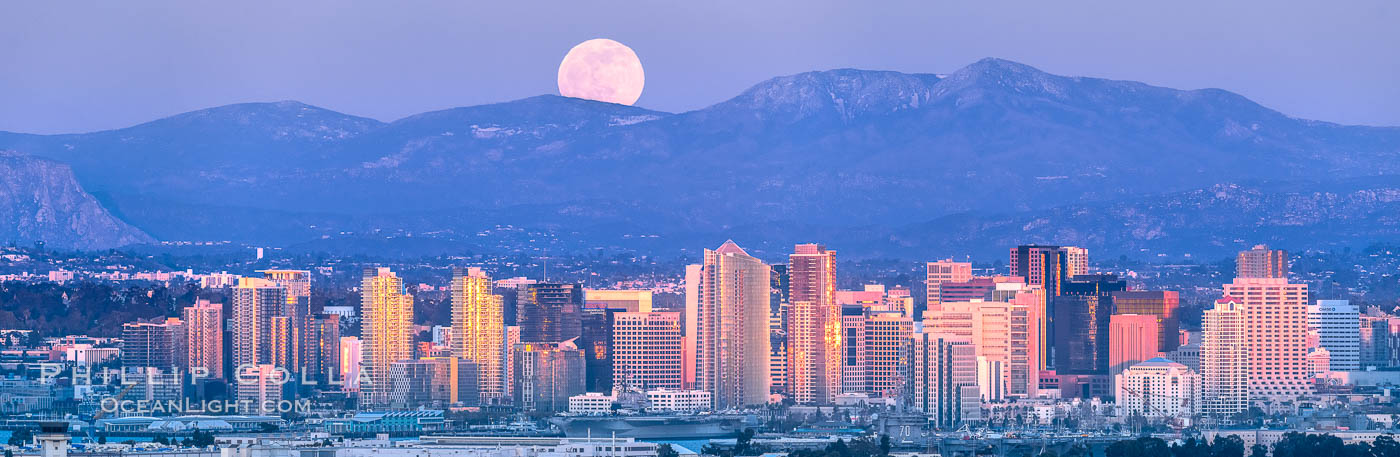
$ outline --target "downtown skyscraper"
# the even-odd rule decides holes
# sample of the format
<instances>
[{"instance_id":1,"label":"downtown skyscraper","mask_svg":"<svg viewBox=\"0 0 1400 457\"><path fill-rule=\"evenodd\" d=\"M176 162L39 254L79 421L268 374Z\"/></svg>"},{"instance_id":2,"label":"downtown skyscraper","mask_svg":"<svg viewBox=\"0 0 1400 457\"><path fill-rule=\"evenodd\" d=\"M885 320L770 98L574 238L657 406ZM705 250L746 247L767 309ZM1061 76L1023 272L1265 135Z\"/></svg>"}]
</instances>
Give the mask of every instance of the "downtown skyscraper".
<instances>
[{"instance_id":1,"label":"downtown skyscraper","mask_svg":"<svg viewBox=\"0 0 1400 457\"><path fill-rule=\"evenodd\" d=\"M192 370L201 369L207 371L206 376L212 379L224 378L223 342L224 328L222 305L204 300L199 300L192 306L184 308L182 313L186 328L187 340L187 366Z\"/></svg>"},{"instance_id":2,"label":"downtown skyscraper","mask_svg":"<svg viewBox=\"0 0 1400 457\"><path fill-rule=\"evenodd\" d=\"M481 403L486 404L499 400L505 395L502 348L504 344L505 328L503 318L503 300L501 295L493 294L491 278L479 268L454 268L451 277L452 313L451 347L453 356L468 360L475 364Z\"/></svg>"},{"instance_id":3,"label":"downtown skyscraper","mask_svg":"<svg viewBox=\"0 0 1400 457\"><path fill-rule=\"evenodd\" d=\"M771 385L769 359L770 267L747 253L732 241L727 241L716 250L705 250L703 264L688 266L686 280L687 298L687 333L695 346L687 349L694 361L694 388L711 392L714 409L721 410L768 403Z\"/></svg>"},{"instance_id":4,"label":"downtown skyscraper","mask_svg":"<svg viewBox=\"0 0 1400 457\"><path fill-rule=\"evenodd\" d=\"M392 386L389 369L394 362L413 358L413 296L405 293L402 279L387 268L366 268L362 277L361 326L361 349L363 353L361 396L360 401L362 407L380 407L389 405Z\"/></svg>"},{"instance_id":5,"label":"downtown skyscraper","mask_svg":"<svg viewBox=\"0 0 1400 457\"><path fill-rule=\"evenodd\" d=\"M1237 278L1287 278L1289 271L1288 251L1271 249L1266 245L1255 245L1251 250L1240 251L1237 256Z\"/></svg>"},{"instance_id":6,"label":"downtown skyscraper","mask_svg":"<svg viewBox=\"0 0 1400 457\"><path fill-rule=\"evenodd\" d=\"M842 336L841 331L841 310L835 299L836 285L836 267L835 252L816 244L799 244L789 257L790 307L788 320L787 365L787 391L798 404L831 404L841 391Z\"/></svg>"},{"instance_id":7,"label":"downtown skyscraper","mask_svg":"<svg viewBox=\"0 0 1400 457\"><path fill-rule=\"evenodd\" d=\"M309 362L308 358L313 356L311 346L316 343L311 340L311 331L309 327L311 318L310 307L311 271L303 270L272 269L259 271L265 279L283 288L286 292L286 307L277 322L276 335L279 365L295 373L302 373Z\"/></svg>"},{"instance_id":8,"label":"downtown skyscraper","mask_svg":"<svg viewBox=\"0 0 1400 457\"><path fill-rule=\"evenodd\" d=\"M232 332L232 356L236 378L239 370L247 370L260 365L272 365L284 360L278 353L290 350L284 346L277 346L277 335L284 335L285 329L278 328L284 323L288 312L287 289L269 280L260 278L241 278L237 286L232 289Z\"/></svg>"},{"instance_id":9,"label":"downtown skyscraper","mask_svg":"<svg viewBox=\"0 0 1400 457\"><path fill-rule=\"evenodd\" d=\"M1202 317L1202 341L1200 346L1201 398L1201 410L1205 414L1219 418L1226 417L1247 410L1249 406L1249 353L1246 344L1245 314L1242 300L1227 296L1216 301L1213 308L1204 311Z\"/></svg>"},{"instance_id":10,"label":"downtown skyscraper","mask_svg":"<svg viewBox=\"0 0 1400 457\"><path fill-rule=\"evenodd\" d=\"M1224 294L1240 301L1244 316L1244 345L1248 352L1249 394L1251 401L1290 401L1311 393L1312 382L1307 362L1308 298L1308 284L1291 283L1285 278L1236 278L1234 282L1224 285Z\"/></svg>"}]
</instances>

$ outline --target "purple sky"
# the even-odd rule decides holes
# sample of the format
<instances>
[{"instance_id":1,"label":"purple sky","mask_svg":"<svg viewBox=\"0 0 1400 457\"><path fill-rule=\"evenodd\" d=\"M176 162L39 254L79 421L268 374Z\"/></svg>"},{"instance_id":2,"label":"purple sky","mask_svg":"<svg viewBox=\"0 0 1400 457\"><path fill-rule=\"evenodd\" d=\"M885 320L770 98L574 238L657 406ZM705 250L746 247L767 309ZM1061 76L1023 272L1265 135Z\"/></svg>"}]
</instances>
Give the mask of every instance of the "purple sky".
<instances>
[{"instance_id":1,"label":"purple sky","mask_svg":"<svg viewBox=\"0 0 1400 457\"><path fill-rule=\"evenodd\" d=\"M0 130L43 133L84 131L125 126L184 111L238 102L290 99L387 121L428 110L501 101L554 92L558 62L573 45L590 38L608 37L633 47L644 63L648 83L637 105L671 112L707 107L771 76L842 67L942 73L990 55L1023 62L1054 73L1136 80L1183 89L1218 87L1237 92L1292 116L1356 124L1400 126L1400 1L1292 2L1243 0L1162 2L927 1L697 2L643 1L565 2L474 1L88 2L82 8L45 2L7 2L0 6Z\"/></svg>"}]
</instances>

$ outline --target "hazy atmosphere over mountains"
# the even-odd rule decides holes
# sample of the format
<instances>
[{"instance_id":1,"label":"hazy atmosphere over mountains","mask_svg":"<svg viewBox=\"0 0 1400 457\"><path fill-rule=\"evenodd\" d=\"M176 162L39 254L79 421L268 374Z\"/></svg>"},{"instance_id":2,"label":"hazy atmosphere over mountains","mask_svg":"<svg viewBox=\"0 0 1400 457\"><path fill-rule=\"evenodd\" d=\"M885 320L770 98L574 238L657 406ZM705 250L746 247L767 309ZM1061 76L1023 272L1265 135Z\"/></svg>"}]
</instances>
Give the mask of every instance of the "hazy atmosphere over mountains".
<instances>
[{"instance_id":1,"label":"hazy atmosphere over mountains","mask_svg":"<svg viewBox=\"0 0 1400 457\"><path fill-rule=\"evenodd\" d=\"M124 129L69 135L0 134L0 148L68 164L90 196L65 179L62 164L11 157L0 162L0 220L20 229L3 233L7 241L89 249L145 242L215 240L297 246L316 240L410 234L444 241L441 250L481 249L479 232L502 224L538 229L591 246L618 245L668 257L681 248L713 247L730 236L747 246L782 251L794 242L821 241L854 257L879 256L924 259L948 255L1003 255L1012 244L1032 241L1077 244L1106 255L1218 256L1263 240L1297 249L1348 246L1395 238L1400 228L1400 128L1347 126L1295 119L1223 90L1180 91L1133 82L1051 75L1014 62L987 58L945 76L845 69L772 78L712 107L679 114L552 96L426 113L386 123L292 102L232 105L183 114ZM46 173L28 172L15 161L49 164Z\"/></svg>"}]
</instances>

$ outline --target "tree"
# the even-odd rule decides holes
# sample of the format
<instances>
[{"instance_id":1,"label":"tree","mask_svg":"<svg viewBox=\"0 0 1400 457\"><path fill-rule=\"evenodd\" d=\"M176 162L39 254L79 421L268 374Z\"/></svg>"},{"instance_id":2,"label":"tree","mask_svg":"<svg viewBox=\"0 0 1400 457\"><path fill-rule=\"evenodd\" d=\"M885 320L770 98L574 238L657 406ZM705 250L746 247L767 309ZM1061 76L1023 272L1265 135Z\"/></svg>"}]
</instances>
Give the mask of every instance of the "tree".
<instances>
[{"instance_id":1,"label":"tree","mask_svg":"<svg viewBox=\"0 0 1400 457\"><path fill-rule=\"evenodd\" d=\"M164 445L169 445L170 443L168 439L165 436L161 435L162 436L157 436L153 441L154 443Z\"/></svg>"},{"instance_id":2,"label":"tree","mask_svg":"<svg viewBox=\"0 0 1400 457\"><path fill-rule=\"evenodd\" d=\"M193 447L204 448L214 444L214 437L212 432L204 432L199 430L195 430L191 437Z\"/></svg>"},{"instance_id":3,"label":"tree","mask_svg":"<svg viewBox=\"0 0 1400 457\"><path fill-rule=\"evenodd\" d=\"M34 439L31 431L27 429L20 429L13 432L8 440L8 444L12 446L23 446Z\"/></svg>"},{"instance_id":4,"label":"tree","mask_svg":"<svg viewBox=\"0 0 1400 457\"><path fill-rule=\"evenodd\" d=\"M1210 447L1202 441L1195 438L1188 438L1182 444L1171 447L1171 452L1174 457L1210 457Z\"/></svg>"},{"instance_id":5,"label":"tree","mask_svg":"<svg viewBox=\"0 0 1400 457\"><path fill-rule=\"evenodd\" d=\"M1398 442L1390 435L1380 435L1372 442L1371 457L1400 457L1400 442Z\"/></svg>"},{"instance_id":6,"label":"tree","mask_svg":"<svg viewBox=\"0 0 1400 457\"><path fill-rule=\"evenodd\" d=\"M1261 444L1256 444L1251 446L1250 453L1250 457L1268 457L1268 449Z\"/></svg>"},{"instance_id":7,"label":"tree","mask_svg":"<svg viewBox=\"0 0 1400 457\"><path fill-rule=\"evenodd\" d=\"M887 435L880 435L879 446L881 456L888 456L892 448L891 438Z\"/></svg>"},{"instance_id":8,"label":"tree","mask_svg":"<svg viewBox=\"0 0 1400 457\"><path fill-rule=\"evenodd\" d=\"M670 444L660 444L657 449L657 457L679 457L679 455Z\"/></svg>"},{"instance_id":9,"label":"tree","mask_svg":"<svg viewBox=\"0 0 1400 457\"><path fill-rule=\"evenodd\" d=\"M1113 443L1106 448L1105 453L1106 457L1172 457L1172 453L1166 442L1158 438L1142 437L1131 440L1124 440ZM1071 453L1074 452L1072 448Z\"/></svg>"},{"instance_id":10,"label":"tree","mask_svg":"<svg viewBox=\"0 0 1400 457\"><path fill-rule=\"evenodd\" d=\"M97 443L100 444L107 444L107 439L105 435L100 435L99 437L98 435Z\"/></svg>"},{"instance_id":11,"label":"tree","mask_svg":"<svg viewBox=\"0 0 1400 457\"><path fill-rule=\"evenodd\" d=\"M1217 437L1211 444L1210 457L1244 457L1244 444L1243 439L1235 435Z\"/></svg>"}]
</instances>

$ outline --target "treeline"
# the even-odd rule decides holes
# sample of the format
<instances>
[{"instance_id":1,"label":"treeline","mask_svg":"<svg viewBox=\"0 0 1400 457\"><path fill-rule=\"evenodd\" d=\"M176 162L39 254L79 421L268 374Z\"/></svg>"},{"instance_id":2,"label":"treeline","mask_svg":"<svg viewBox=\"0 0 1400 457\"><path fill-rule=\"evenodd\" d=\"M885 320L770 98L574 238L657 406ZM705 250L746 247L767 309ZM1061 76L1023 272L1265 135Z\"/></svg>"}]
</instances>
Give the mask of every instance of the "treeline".
<instances>
[{"instance_id":1,"label":"treeline","mask_svg":"<svg viewBox=\"0 0 1400 457\"><path fill-rule=\"evenodd\" d=\"M136 320L167 316L180 316L181 309L193 303L200 297L223 301L219 291L205 291L193 283L172 284L168 287L162 284L116 284L81 281L67 284L12 282L0 283L0 328L33 330L42 336L56 336L79 334L102 337L120 336L122 324Z\"/></svg>"},{"instance_id":2,"label":"treeline","mask_svg":"<svg viewBox=\"0 0 1400 457\"><path fill-rule=\"evenodd\" d=\"M1219 437L1210 443L1192 438L1176 445L1168 445L1165 441L1155 438L1141 438L1116 442L1105 449L1105 457L1246 457L1338 457L1400 457L1400 444L1390 435L1379 436L1371 443L1360 442L1348 444L1336 436L1332 435L1289 432L1270 449L1258 444L1245 449L1243 440L1234 435Z\"/></svg>"}]
</instances>

